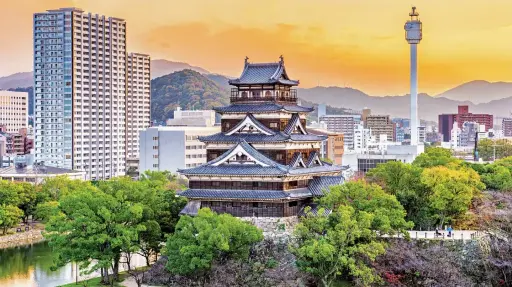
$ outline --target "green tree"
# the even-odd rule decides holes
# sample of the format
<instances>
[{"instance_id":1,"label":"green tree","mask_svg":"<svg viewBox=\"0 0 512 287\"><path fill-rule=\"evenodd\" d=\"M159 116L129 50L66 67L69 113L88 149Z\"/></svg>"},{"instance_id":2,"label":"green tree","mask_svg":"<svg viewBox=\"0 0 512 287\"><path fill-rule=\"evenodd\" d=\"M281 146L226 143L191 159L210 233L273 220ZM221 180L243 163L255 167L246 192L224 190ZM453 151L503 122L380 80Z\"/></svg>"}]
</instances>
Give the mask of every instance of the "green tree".
<instances>
[{"instance_id":1,"label":"green tree","mask_svg":"<svg viewBox=\"0 0 512 287\"><path fill-rule=\"evenodd\" d=\"M378 184L388 193L394 195L407 212L406 219L414 222L417 227L427 228L433 224L428 203L428 197L430 193L430 189L425 186L421 181L421 174L423 169L415 165L407 164L397 161L392 161L378 165L377 168L370 170L366 175L367 181Z\"/></svg>"},{"instance_id":2,"label":"green tree","mask_svg":"<svg viewBox=\"0 0 512 287\"><path fill-rule=\"evenodd\" d=\"M17 207L13 205L7 205L4 204L0 205L0 227L4 233L2 234L6 234L7 230L8 229L13 227L19 224L23 215L23 211L21 210Z\"/></svg>"},{"instance_id":3,"label":"green tree","mask_svg":"<svg viewBox=\"0 0 512 287\"><path fill-rule=\"evenodd\" d=\"M512 144L507 140L502 139L500 140L483 139L478 142L477 150L478 152L478 156L482 159L486 161L491 161L495 159L499 159L512 156Z\"/></svg>"},{"instance_id":4,"label":"green tree","mask_svg":"<svg viewBox=\"0 0 512 287\"><path fill-rule=\"evenodd\" d=\"M84 187L87 188L91 186L91 182L87 181L83 181L78 179L71 179L66 176L58 176L56 177L46 178L42 186L41 191L42 202L47 201L57 201L63 196L73 193L74 191L83 189Z\"/></svg>"},{"instance_id":5,"label":"green tree","mask_svg":"<svg viewBox=\"0 0 512 287\"><path fill-rule=\"evenodd\" d=\"M57 201L48 201L46 202L42 202L37 205L34 213L34 217L43 221L43 222L47 222L52 216L55 216L59 214L59 202Z\"/></svg>"},{"instance_id":6,"label":"green tree","mask_svg":"<svg viewBox=\"0 0 512 287\"><path fill-rule=\"evenodd\" d=\"M438 166L455 167L463 163L460 159L452 157L451 151L447 149L439 147L431 147L424 150L426 151L415 158L413 165L423 168L426 168Z\"/></svg>"},{"instance_id":7,"label":"green tree","mask_svg":"<svg viewBox=\"0 0 512 287\"><path fill-rule=\"evenodd\" d=\"M209 270L214 260L232 258L244 260L248 258L250 249L254 244L263 240L262 231L249 223L243 221L228 214L217 214L206 208L199 210L198 215L194 217L186 216L182 216L176 226L176 231L168 239L166 246L166 254L168 258L167 268L171 273L184 275L197 274Z\"/></svg>"},{"instance_id":8,"label":"green tree","mask_svg":"<svg viewBox=\"0 0 512 287\"><path fill-rule=\"evenodd\" d=\"M421 182L431 189L429 200L430 206L434 211L441 225L448 221L453 219L458 216L462 215L469 210L472 201L475 196L480 196L481 190L486 187L480 180L479 176L473 169L463 168L456 170L441 166L428 168L423 171L421 175Z\"/></svg>"},{"instance_id":9,"label":"green tree","mask_svg":"<svg viewBox=\"0 0 512 287\"><path fill-rule=\"evenodd\" d=\"M37 192L38 187L32 184L24 182L15 183L19 185L19 195L18 193L19 199L18 207L22 210L24 214L23 221L28 222L29 216L33 216L37 205L39 203L40 197L38 197L38 190Z\"/></svg>"},{"instance_id":10,"label":"green tree","mask_svg":"<svg viewBox=\"0 0 512 287\"><path fill-rule=\"evenodd\" d=\"M14 205L16 206L20 203L20 199L19 195L21 192L21 187L15 183L9 181L1 180L0 181L0 205Z\"/></svg>"},{"instance_id":11,"label":"green tree","mask_svg":"<svg viewBox=\"0 0 512 287\"><path fill-rule=\"evenodd\" d=\"M61 266L72 261L77 262L82 270L88 273L101 269L103 283L112 282L118 279L119 263L122 250L131 248L132 242L137 242L139 234L145 227L140 222L143 215L143 206L139 203L126 201L123 193L108 194L91 185L82 185L82 187L63 197L59 200L59 215L51 216L46 226L45 236L56 254L56 265ZM112 270L113 277L109 277L109 270Z\"/></svg>"},{"instance_id":12,"label":"green tree","mask_svg":"<svg viewBox=\"0 0 512 287\"><path fill-rule=\"evenodd\" d=\"M352 276L366 286L380 281L368 264L385 252L385 245L378 237L387 234L396 234L412 228L413 224L405 220L406 212L393 195L385 193L380 186L360 181L347 183L329 188L331 192L319 200L320 206L333 211L327 216L320 216L314 215L306 210L307 214L297 226L295 231L296 243L290 247L292 253L296 256L299 269L316 277L323 286L330 286L335 278Z\"/></svg>"}]
</instances>

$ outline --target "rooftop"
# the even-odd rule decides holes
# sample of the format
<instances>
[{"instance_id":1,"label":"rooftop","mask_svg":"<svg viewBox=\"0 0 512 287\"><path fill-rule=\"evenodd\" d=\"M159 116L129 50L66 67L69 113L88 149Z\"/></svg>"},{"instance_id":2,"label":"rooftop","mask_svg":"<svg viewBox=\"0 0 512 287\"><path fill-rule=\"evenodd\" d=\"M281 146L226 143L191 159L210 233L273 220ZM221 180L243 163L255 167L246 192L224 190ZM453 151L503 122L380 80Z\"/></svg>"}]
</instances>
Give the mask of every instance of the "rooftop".
<instances>
[{"instance_id":1,"label":"rooftop","mask_svg":"<svg viewBox=\"0 0 512 287\"><path fill-rule=\"evenodd\" d=\"M284 85L295 86L299 84L299 81L291 80L288 76L285 69L283 56L281 56L279 62L267 63L249 63L246 57L244 69L240 77L236 79L229 80L229 84L237 86L239 85L252 84L280 84Z\"/></svg>"},{"instance_id":2,"label":"rooftop","mask_svg":"<svg viewBox=\"0 0 512 287\"><path fill-rule=\"evenodd\" d=\"M29 165L31 166L26 166L19 168L13 166L2 168L0 168L0 176L11 176L32 175L57 175L74 174L83 173L82 171L78 171L74 170L59 168L47 166L39 166Z\"/></svg>"},{"instance_id":3,"label":"rooftop","mask_svg":"<svg viewBox=\"0 0 512 287\"><path fill-rule=\"evenodd\" d=\"M309 113L315 109L311 107L305 107L298 105L285 105L274 103L257 103L255 104L232 104L228 106L220 107L216 107L212 108L217 112L222 113L247 113L270 112L277 112L281 111L293 113L296 112L305 113Z\"/></svg>"}]
</instances>

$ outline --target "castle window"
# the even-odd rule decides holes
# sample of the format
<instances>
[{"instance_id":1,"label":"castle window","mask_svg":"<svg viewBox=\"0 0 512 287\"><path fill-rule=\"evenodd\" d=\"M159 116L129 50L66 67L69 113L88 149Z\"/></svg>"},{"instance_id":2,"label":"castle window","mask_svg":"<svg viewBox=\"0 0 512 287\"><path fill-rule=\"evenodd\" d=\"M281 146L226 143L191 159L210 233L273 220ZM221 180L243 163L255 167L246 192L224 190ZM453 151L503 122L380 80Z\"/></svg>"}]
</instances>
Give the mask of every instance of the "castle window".
<instances>
[{"instance_id":1,"label":"castle window","mask_svg":"<svg viewBox=\"0 0 512 287\"><path fill-rule=\"evenodd\" d=\"M270 128L278 128L278 123L274 122L271 122L270 124Z\"/></svg>"},{"instance_id":2,"label":"castle window","mask_svg":"<svg viewBox=\"0 0 512 287\"><path fill-rule=\"evenodd\" d=\"M271 97L272 95L270 91L266 91L265 93L265 97Z\"/></svg>"}]
</instances>

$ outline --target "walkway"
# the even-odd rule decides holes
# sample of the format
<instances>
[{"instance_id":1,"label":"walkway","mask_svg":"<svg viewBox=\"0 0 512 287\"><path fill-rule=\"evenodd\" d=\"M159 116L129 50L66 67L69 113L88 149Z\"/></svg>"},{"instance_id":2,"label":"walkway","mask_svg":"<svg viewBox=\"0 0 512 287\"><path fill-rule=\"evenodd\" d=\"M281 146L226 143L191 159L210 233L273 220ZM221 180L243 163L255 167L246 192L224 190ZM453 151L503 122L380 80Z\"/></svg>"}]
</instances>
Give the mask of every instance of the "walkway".
<instances>
[{"instance_id":1,"label":"walkway","mask_svg":"<svg viewBox=\"0 0 512 287\"><path fill-rule=\"evenodd\" d=\"M448 232L444 231L440 231L441 235L436 236L434 231L423 231L411 230L413 231L408 231L411 239L418 239L441 240L470 240L479 238L485 235L483 232L474 230L454 230L451 237L448 237ZM397 235L393 237L403 237ZM387 235L383 237L388 237Z\"/></svg>"}]
</instances>

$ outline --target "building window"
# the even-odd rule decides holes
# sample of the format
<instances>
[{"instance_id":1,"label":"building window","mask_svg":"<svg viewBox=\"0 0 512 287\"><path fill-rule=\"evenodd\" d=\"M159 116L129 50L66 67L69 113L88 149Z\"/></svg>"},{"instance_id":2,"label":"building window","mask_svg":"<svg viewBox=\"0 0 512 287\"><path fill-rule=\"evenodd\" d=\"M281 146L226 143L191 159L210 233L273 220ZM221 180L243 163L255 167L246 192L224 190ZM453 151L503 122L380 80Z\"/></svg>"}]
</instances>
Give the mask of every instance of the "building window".
<instances>
[{"instance_id":1,"label":"building window","mask_svg":"<svg viewBox=\"0 0 512 287\"><path fill-rule=\"evenodd\" d=\"M276 122L271 122L270 124L270 128L278 128L278 123Z\"/></svg>"}]
</instances>

